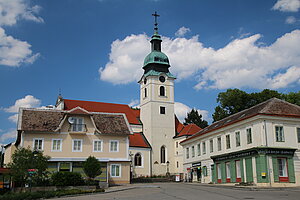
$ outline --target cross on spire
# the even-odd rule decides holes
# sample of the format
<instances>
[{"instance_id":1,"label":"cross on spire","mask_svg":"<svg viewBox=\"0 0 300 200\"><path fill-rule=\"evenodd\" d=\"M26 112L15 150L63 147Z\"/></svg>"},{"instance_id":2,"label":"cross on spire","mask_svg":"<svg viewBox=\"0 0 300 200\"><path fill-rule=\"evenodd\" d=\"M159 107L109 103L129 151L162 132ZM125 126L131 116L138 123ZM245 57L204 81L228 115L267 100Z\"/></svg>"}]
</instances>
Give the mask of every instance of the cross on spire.
<instances>
[{"instance_id":1,"label":"cross on spire","mask_svg":"<svg viewBox=\"0 0 300 200\"><path fill-rule=\"evenodd\" d=\"M155 13L151 15L154 16L155 20L155 24L154 22L155 28L154 29L156 34L158 30L157 24L158 25L157 21L157 17L161 16L160 15L159 16L155 10Z\"/></svg>"}]
</instances>

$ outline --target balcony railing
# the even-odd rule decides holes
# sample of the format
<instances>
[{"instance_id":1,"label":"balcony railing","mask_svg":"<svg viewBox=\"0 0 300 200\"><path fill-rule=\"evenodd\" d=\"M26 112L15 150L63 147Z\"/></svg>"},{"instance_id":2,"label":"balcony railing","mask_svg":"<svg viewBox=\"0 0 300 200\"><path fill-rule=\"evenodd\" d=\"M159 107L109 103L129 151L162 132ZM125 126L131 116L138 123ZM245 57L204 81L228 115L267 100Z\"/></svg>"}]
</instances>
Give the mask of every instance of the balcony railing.
<instances>
[{"instance_id":1,"label":"balcony railing","mask_svg":"<svg viewBox=\"0 0 300 200\"><path fill-rule=\"evenodd\" d=\"M70 132L86 132L87 131L86 124L70 124L69 131Z\"/></svg>"}]
</instances>

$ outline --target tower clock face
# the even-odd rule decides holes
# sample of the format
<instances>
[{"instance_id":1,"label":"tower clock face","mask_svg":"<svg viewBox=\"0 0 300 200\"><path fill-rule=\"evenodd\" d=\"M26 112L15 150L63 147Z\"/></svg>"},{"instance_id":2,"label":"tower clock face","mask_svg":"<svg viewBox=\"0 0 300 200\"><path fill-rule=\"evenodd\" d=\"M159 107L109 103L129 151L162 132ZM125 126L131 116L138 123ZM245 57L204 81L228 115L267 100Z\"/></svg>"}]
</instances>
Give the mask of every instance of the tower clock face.
<instances>
[{"instance_id":1,"label":"tower clock face","mask_svg":"<svg viewBox=\"0 0 300 200\"><path fill-rule=\"evenodd\" d=\"M145 85L147 83L147 79L145 77L144 82Z\"/></svg>"},{"instance_id":2,"label":"tower clock face","mask_svg":"<svg viewBox=\"0 0 300 200\"><path fill-rule=\"evenodd\" d=\"M160 76L159 78L160 82L163 82L161 83L165 82L165 77L164 76Z\"/></svg>"}]
</instances>

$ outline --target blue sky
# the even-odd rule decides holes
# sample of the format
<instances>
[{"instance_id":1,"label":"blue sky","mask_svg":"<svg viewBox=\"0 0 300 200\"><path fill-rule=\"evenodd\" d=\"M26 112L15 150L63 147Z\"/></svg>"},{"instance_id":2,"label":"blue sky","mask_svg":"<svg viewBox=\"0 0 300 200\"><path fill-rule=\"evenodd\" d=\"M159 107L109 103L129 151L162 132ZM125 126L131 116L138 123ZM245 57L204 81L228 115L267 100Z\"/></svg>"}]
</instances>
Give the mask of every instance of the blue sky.
<instances>
[{"instance_id":1,"label":"blue sky","mask_svg":"<svg viewBox=\"0 0 300 200\"><path fill-rule=\"evenodd\" d=\"M150 51L149 37L153 34L153 19L151 15L155 10L161 15L158 20L159 24L159 32L163 37L162 51L168 55L171 63L171 72L178 77L175 83L175 106L177 115L182 119L187 111L192 108L198 109L209 122L216 105L217 94L229 88L239 88L248 92L256 92L266 88L274 89L284 93L299 91L300 63L300 0L209 0L204 1L196 0L77 0L0 0L0 51L0 143L5 144L14 140L15 136L17 111L19 107L40 107L54 104L60 89L64 98L138 105L139 87L137 81L142 74L143 59Z\"/></svg>"}]
</instances>

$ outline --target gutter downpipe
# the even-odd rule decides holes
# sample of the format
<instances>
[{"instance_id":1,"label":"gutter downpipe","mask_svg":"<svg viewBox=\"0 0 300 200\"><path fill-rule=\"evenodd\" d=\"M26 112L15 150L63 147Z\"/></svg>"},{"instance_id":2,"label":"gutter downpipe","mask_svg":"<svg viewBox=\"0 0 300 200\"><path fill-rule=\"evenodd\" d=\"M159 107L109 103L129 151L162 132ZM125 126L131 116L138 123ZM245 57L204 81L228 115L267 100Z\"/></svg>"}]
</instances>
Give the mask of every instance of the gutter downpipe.
<instances>
[{"instance_id":1,"label":"gutter downpipe","mask_svg":"<svg viewBox=\"0 0 300 200\"><path fill-rule=\"evenodd\" d=\"M267 160L267 168L268 172L269 182L270 187L272 187L271 178L270 167L269 158L270 157L266 156ZM265 144L266 142L265 146L268 147L268 142L267 131L266 120L264 120L264 124L265 138Z\"/></svg>"}]
</instances>

